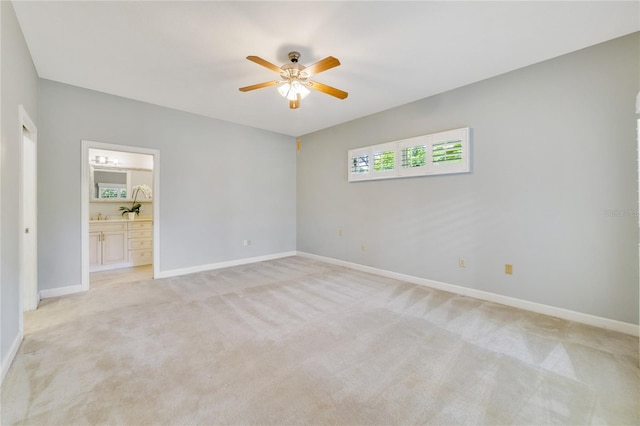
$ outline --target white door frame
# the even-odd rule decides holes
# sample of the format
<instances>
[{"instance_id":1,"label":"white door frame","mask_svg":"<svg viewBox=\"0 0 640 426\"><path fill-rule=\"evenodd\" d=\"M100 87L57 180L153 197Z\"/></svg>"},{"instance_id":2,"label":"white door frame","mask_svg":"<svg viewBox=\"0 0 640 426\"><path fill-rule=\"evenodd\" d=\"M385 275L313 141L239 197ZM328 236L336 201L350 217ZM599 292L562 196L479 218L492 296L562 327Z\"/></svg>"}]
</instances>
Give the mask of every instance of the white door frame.
<instances>
[{"instance_id":1,"label":"white door frame","mask_svg":"<svg viewBox=\"0 0 640 426\"><path fill-rule=\"evenodd\" d=\"M20 156L19 191L19 255L19 300L20 312L37 309L39 299L38 295L37 264L37 192L35 198L35 224L25 224L25 217L24 202L25 198L24 189L24 183L25 143L23 133L26 130L29 134L29 138L34 145L35 167L33 171L36 184L37 186L37 128L26 111L22 104L18 106L19 119ZM27 226L30 227L31 236L35 233L36 244L35 253L32 254L35 258L33 275L34 274L35 279L27 283L25 270L26 269L24 252L25 246L24 240ZM23 331L23 315L20 315L20 330Z\"/></svg>"},{"instance_id":2,"label":"white door frame","mask_svg":"<svg viewBox=\"0 0 640 426\"><path fill-rule=\"evenodd\" d=\"M153 269L154 278L159 276L160 270L160 235L159 228L160 218L159 214L160 208L160 150L153 149L82 140L81 146L82 150L81 161L81 226L82 280L81 287L83 292L89 290L90 277L89 266L89 229L90 211L89 207L90 195L90 182L89 149L99 149L151 155L153 156Z\"/></svg>"},{"instance_id":3,"label":"white door frame","mask_svg":"<svg viewBox=\"0 0 640 426\"><path fill-rule=\"evenodd\" d=\"M638 152L638 184L639 186L638 201L639 202L638 207L640 212L640 91L636 98L636 114L638 115L637 120L637 138L636 145ZM640 235L640 215L638 215L639 225L639 237ZM639 342L639 355L640 353L640 340ZM638 362L640 366L640 356ZM639 322L640 320L640 311L639 313ZM639 246L639 254L640 252L640 244ZM639 260L639 268L640 266L640 258ZM639 297L639 305L640 303L640 295ZM639 281L639 287L640 285L640 279Z\"/></svg>"}]
</instances>

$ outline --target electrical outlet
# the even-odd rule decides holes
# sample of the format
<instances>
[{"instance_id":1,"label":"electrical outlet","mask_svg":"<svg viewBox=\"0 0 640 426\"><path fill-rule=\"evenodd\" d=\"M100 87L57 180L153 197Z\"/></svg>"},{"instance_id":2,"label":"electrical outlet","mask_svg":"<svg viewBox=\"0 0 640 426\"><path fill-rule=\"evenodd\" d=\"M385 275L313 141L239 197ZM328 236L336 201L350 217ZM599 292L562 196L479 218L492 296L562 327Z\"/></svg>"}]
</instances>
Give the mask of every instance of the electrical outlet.
<instances>
[{"instance_id":1,"label":"electrical outlet","mask_svg":"<svg viewBox=\"0 0 640 426\"><path fill-rule=\"evenodd\" d=\"M361 251L364 251L362 252L366 251L366 247L365 244L361 244Z\"/></svg>"},{"instance_id":2,"label":"electrical outlet","mask_svg":"<svg viewBox=\"0 0 640 426\"><path fill-rule=\"evenodd\" d=\"M342 237L343 236L343 232L342 228L338 228L338 236Z\"/></svg>"},{"instance_id":3,"label":"electrical outlet","mask_svg":"<svg viewBox=\"0 0 640 426\"><path fill-rule=\"evenodd\" d=\"M243 240L243 245L246 246L250 246L251 244L251 240Z\"/></svg>"},{"instance_id":4,"label":"electrical outlet","mask_svg":"<svg viewBox=\"0 0 640 426\"><path fill-rule=\"evenodd\" d=\"M513 271L513 265L509 264L505 264L505 269L504 267L505 274L512 275Z\"/></svg>"},{"instance_id":5,"label":"electrical outlet","mask_svg":"<svg viewBox=\"0 0 640 426\"><path fill-rule=\"evenodd\" d=\"M459 267L464 268L465 266L465 259L463 258L459 258Z\"/></svg>"}]
</instances>

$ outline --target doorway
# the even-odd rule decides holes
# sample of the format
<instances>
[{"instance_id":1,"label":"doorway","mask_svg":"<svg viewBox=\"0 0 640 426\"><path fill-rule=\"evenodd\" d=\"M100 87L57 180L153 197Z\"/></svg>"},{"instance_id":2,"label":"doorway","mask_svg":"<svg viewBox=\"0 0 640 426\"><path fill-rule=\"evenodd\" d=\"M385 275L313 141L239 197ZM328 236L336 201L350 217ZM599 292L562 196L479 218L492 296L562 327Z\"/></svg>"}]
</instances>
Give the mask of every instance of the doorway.
<instances>
[{"instance_id":1,"label":"doorway","mask_svg":"<svg viewBox=\"0 0 640 426\"><path fill-rule=\"evenodd\" d=\"M159 274L159 150L82 140L82 147L82 279L82 290L89 290L90 286L115 284L153 278ZM132 210L130 218L128 210Z\"/></svg>"},{"instance_id":2,"label":"doorway","mask_svg":"<svg viewBox=\"0 0 640 426\"><path fill-rule=\"evenodd\" d=\"M20 213L20 229L19 272L21 307L22 311L31 311L37 309L38 303L38 272L37 253L38 249L37 226L37 129L24 108L20 105L19 110L21 130L20 199L19 203Z\"/></svg>"}]
</instances>

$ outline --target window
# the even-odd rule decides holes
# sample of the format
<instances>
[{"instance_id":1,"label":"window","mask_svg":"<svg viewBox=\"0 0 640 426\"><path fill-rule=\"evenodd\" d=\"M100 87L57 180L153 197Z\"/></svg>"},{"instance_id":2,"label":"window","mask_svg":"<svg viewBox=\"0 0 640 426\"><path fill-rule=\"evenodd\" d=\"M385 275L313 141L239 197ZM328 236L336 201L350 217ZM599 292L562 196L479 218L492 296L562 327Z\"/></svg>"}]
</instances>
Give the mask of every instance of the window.
<instances>
[{"instance_id":1,"label":"window","mask_svg":"<svg viewBox=\"0 0 640 426\"><path fill-rule=\"evenodd\" d=\"M366 180L440 174L461 173L470 171L470 157L469 146L470 128L462 128L454 130L411 138L357 149L349 150L349 181ZM370 159L374 161L370 165Z\"/></svg>"},{"instance_id":2,"label":"window","mask_svg":"<svg viewBox=\"0 0 640 426\"><path fill-rule=\"evenodd\" d=\"M360 155L352 158L352 168L351 172L357 174L368 173L369 169L369 160L368 155Z\"/></svg>"},{"instance_id":3,"label":"window","mask_svg":"<svg viewBox=\"0 0 640 426\"><path fill-rule=\"evenodd\" d=\"M422 167L426 167L426 145L419 145L415 146L410 146L402 149L402 168Z\"/></svg>"},{"instance_id":4,"label":"window","mask_svg":"<svg viewBox=\"0 0 640 426\"><path fill-rule=\"evenodd\" d=\"M350 166L349 175L349 181L352 181L369 179L370 173L370 167L369 163L371 156L370 150L366 149L357 149L349 151L349 162Z\"/></svg>"},{"instance_id":5,"label":"window","mask_svg":"<svg viewBox=\"0 0 640 426\"><path fill-rule=\"evenodd\" d=\"M102 199L106 199L113 198L111 199L120 198L127 198L127 193L126 184L106 183L97 183L98 191L98 198Z\"/></svg>"},{"instance_id":6,"label":"window","mask_svg":"<svg viewBox=\"0 0 640 426\"><path fill-rule=\"evenodd\" d=\"M373 179L389 177L393 177L396 172L395 147L395 143L387 143L378 145L372 147L373 159L373 170L372 177Z\"/></svg>"},{"instance_id":7,"label":"window","mask_svg":"<svg viewBox=\"0 0 640 426\"><path fill-rule=\"evenodd\" d=\"M427 136L427 140L430 147L431 155L430 162L431 174L461 173L469 171L469 159L470 155L469 150L469 128L449 131Z\"/></svg>"},{"instance_id":8,"label":"window","mask_svg":"<svg viewBox=\"0 0 640 426\"><path fill-rule=\"evenodd\" d=\"M462 162L463 149L462 148L462 142L459 140L455 141L443 142L432 145L432 164L436 165L447 164L458 164Z\"/></svg>"},{"instance_id":9,"label":"window","mask_svg":"<svg viewBox=\"0 0 640 426\"><path fill-rule=\"evenodd\" d=\"M401 157L401 161L399 173L399 177L416 176L428 174L428 144L426 135L403 140L397 142Z\"/></svg>"},{"instance_id":10,"label":"window","mask_svg":"<svg viewBox=\"0 0 640 426\"><path fill-rule=\"evenodd\" d=\"M393 170L395 164L394 157L395 151L384 151L382 152L378 152L374 154L374 171L382 171Z\"/></svg>"}]
</instances>

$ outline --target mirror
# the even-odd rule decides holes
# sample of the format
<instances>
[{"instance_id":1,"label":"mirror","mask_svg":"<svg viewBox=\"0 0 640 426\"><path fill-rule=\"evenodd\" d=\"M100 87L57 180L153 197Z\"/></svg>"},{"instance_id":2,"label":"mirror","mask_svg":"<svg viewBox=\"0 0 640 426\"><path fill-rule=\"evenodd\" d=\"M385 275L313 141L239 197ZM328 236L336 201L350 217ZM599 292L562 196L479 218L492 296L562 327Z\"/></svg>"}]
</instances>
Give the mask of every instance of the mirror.
<instances>
[{"instance_id":1,"label":"mirror","mask_svg":"<svg viewBox=\"0 0 640 426\"><path fill-rule=\"evenodd\" d=\"M148 170L130 169L126 170L118 169L119 170L96 167L90 167L91 177L90 188L92 201L100 201L131 200L132 190L133 187L144 184L153 189L153 170ZM150 203L151 199L144 199Z\"/></svg>"},{"instance_id":2,"label":"mirror","mask_svg":"<svg viewBox=\"0 0 640 426\"><path fill-rule=\"evenodd\" d=\"M109 150L89 149L90 183L89 189L91 202L119 202L132 200L132 189L137 185L147 185L153 190L153 156L145 154L140 154ZM144 202L151 202L151 199L145 199Z\"/></svg>"},{"instance_id":3,"label":"mirror","mask_svg":"<svg viewBox=\"0 0 640 426\"><path fill-rule=\"evenodd\" d=\"M99 170L93 169L93 183L92 187L93 191L93 198L102 199L127 199L129 192L127 187L128 179L128 171L110 170Z\"/></svg>"}]
</instances>

